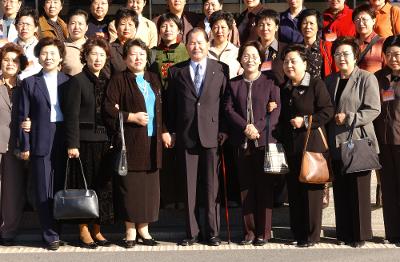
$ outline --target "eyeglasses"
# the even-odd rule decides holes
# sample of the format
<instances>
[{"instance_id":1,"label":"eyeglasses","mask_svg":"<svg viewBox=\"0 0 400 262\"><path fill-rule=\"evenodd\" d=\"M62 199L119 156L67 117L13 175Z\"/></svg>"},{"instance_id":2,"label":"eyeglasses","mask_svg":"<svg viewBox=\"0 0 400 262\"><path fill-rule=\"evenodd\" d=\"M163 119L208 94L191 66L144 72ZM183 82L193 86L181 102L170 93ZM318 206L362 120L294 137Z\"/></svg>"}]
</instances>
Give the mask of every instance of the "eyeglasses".
<instances>
[{"instance_id":1,"label":"eyeglasses","mask_svg":"<svg viewBox=\"0 0 400 262\"><path fill-rule=\"evenodd\" d=\"M354 22L358 24L361 22L364 24L365 24L371 20L370 18L366 17L361 17L354 20Z\"/></svg>"},{"instance_id":2,"label":"eyeglasses","mask_svg":"<svg viewBox=\"0 0 400 262\"><path fill-rule=\"evenodd\" d=\"M250 56L248 55L244 55L242 58L243 62L249 62L251 60L255 62L256 62L260 61L260 57L255 55Z\"/></svg>"},{"instance_id":3,"label":"eyeglasses","mask_svg":"<svg viewBox=\"0 0 400 262\"><path fill-rule=\"evenodd\" d=\"M16 24L18 25L17 26L22 28L23 27L30 27L34 26L34 25L27 23L20 22Z\"/></svg>"},{"instance_id":4,"label":"eyeglasses","mask_svg":"<svg viewBox=\"0 0 400 262\"><path fill-rule=\"evenodd\" d=\"M388 52L385 54L386 58L391 59L389 58L395 57L396 59L400 59L400 52Z\"/></svg>"},{"instance_id":5,"label":"eyeglasses","mask_svg":"<svg viewBox=\"0 0 400 262\"><path fill-rule=\"evenodd\" d=\"M344 58L348 58L353 55L353 53L347 52L342 52L340 53L335 53L334 56L336 59L340 59L343 55Z\"/></svg>"}]
</instances>

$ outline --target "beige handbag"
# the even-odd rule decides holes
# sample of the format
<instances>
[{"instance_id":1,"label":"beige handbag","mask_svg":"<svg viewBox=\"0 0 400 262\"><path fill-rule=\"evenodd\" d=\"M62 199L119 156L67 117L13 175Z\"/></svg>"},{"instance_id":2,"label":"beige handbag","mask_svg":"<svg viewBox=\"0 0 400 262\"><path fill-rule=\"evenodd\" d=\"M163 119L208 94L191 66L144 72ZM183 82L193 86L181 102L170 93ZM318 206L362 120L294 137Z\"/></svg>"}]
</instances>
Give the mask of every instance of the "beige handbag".
<instances>
[{"instance_id":1,"label":"beige handbag","mask_svg":"<svg viewBox=\"0 0 400 262\"><path fill-rule=\"evenodd\" d=\"M300 173L299 177L299 181L303 183L314 184L324 184L330 181L330 166L326 156L328 153L328 145L322 129L319 126L318 130L321 136L323 142L327 151L327 153L310 152L306 150L308 145L309 137L311 132L312 120L312 115L309 116L308 124L307 133L304 147Z\"/></svg>"}]
</instances>

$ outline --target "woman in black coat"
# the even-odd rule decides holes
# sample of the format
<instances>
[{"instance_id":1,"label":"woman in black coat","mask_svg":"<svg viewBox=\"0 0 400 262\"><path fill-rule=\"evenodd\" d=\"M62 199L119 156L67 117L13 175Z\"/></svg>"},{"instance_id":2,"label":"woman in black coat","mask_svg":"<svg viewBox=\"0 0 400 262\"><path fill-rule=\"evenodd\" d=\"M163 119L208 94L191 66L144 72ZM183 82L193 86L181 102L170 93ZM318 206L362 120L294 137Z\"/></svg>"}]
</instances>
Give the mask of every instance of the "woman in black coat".
<instances>
[{"instance_id":1,"label":"woman in black coat","mask_svg":"<svg viewBox=\"0 0 400 262\"><path fill-rule=\"evenodd\" d=\"M230 136L231 142L237 150L238 175L240 187L244 226L244 238L239 244L244 245L252 244L259 246L266 244L271 237L274 176L265 174L263 169L265 145L269 143L276 143L276 139L272 135L278 121L280 110L280 100L279 87L275 85L273 80L261 73L261 62L266 58L260 43L256 41L250 41L240 47L238 59L244 70L243 74L231 80L231 86L226 90L224 106L226 117L230 126ZM270 115L268 138L266 133L267 117L267 109Z\"/></svg>"},{"instance_id":2,"label":"woman in black coat","mask_svg":"<svg viewBox=\"0 0 400 262\"><path fill-rule=\"evenodd\" d=\"M334 112L330 97L323 80L313 78L306 72L307 64L307 56L305 46L296 44L290 45L283 51L284 63L283 67L285 74L289 79L286 84L282 87L281 94L282 111L279 119L282 141L284 144L288 159L290 171L286 176L287 182L289 200L291 229L299 247L305 247L312 246L320 240L320 236L322 217L322 202L324 185L319 185L307 184L299 182L299 175L301 166L302 154L307 131L308 120L308 116L312 115L312 127L307 150L314 152L327 152L320 134L317 129L321 127L325 134L324 126L332 117Z\"/></svg>"},{"instance_id":3,"label":"woman in black coat","mask_svg":"<svg viewBox=\"0 0 400 262\"><path fill-rule=\"evenodd\" d=\"M89 188L95 189L99 199L99 209L100 215L99 219L95 221L91 235L87 224L80 224L80 242L83 247L93 249L98 245L103 246L109 246L110 242L104 238L100 231L100 224L110 224L114 220L111 178L107 171L105 157L110 146L101 114L101 108L108 79L104 75L102 70L109 56L109 46L105 39L99 38L91 38L83 46L81 57L82 63L86 65L81 72L70 79L66 90L62 107L65 119L66 144L67 144L69 158L76 158L80 156L83 166L84 172ZM79 168L78 167L70 178L71 186L75 188L82 186L82 182Z\"/></svg>"}]
</instances>

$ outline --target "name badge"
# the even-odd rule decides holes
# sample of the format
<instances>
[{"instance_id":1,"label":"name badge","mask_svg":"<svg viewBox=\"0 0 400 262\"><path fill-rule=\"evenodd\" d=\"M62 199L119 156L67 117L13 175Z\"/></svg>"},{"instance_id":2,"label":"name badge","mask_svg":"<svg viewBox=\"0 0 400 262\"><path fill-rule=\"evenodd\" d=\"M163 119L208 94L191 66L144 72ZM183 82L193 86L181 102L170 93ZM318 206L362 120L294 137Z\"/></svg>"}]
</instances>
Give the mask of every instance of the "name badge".
<instances>
[{"instance_id":1,"label":"name badge","mask_svg":"<svg viewBox=\"0 0 400 262\"><path fill-rule=\"evenodd\" d=\"M328 32L330 33L325 33L325 40L329 42L332 42L336 40L337 38L337 34L334 32Z\"/></svg>"},{"instance_id":2,"label":"name badge","mask_svg":"<svg viewBox=\"0 0 400 262\"><path fill-rule=\"evenodd\" d=\"M261 71L268 71L272 69L272 61L266 61L262 63L261 67Z\"/></svg>"},{"instance_id":3,"label":"name badge","mask_svg":"<svg viewBox=\"0 0 400 262\"><path fill-rule=\"evenodd\" d=\"M387 102L390 101L395 100L395 91L393 87L391 85L387 90L383 89L381 92L381 97L383 102Z\"/></svg>"}]
</instances>

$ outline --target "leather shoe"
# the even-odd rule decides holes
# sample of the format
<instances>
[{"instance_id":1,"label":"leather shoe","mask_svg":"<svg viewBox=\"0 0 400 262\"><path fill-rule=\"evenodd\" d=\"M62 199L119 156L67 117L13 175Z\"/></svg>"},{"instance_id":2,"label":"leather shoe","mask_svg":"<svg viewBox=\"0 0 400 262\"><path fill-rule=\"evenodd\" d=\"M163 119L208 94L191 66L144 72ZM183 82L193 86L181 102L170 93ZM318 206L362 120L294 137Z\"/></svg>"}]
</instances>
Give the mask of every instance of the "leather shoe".
<instances>
[{"instance_id":1,"label":"leather shoe","mask_svg":"<svg viewBox=\"0 0 400 262\"><path fill-rule=\"evenodd\" d=\"M136 244L136 240L124 240L124 247L127 249L133 248Z\"/></svg>"},{"instance_id":2,"label":"leather shoe","mask_svg":"<svg viewBox=\"0 0 400 262\"><path fill-rule=\"evenodd\" d=\"M11 246L15 245L15 241L14 238L2 238L1 241L1 245L6 246Z\"/></svg>"},{"instance_id":3,"label":"leather shoe","mask_svg":"<svg viewBox=\"0 0 400 262\"><path fill-rule=\"evenodd\" d=\"M159 242L155 241L153 238L149 239L140 238L142 239L141 245L142 244L148 246L158 246L159 244Z\"/></svg>"},{"instance_id":4,"label":"leather shoe","mask_svg":"<svg viewBox=\"0 0 400 262\"><path fill-rule=\"evenodd\" d=\"M54 241L52 242L47 244L47 249L53 251L55 251L59 249L60 245L60 241Z\"/></svg>"},{"instance_id":5,"label":"leather shoe","mask_svg":"<svg viewBox=\"0 0 400 262\"><path fill-rule=\"evenodd\" d=\"M268 240L260 238L257 238L253 243L254 246L264 246L267 242L268 244Z\"/></svg>"},{"instance_id":6,"label":"leather shoe","mask_svg":"<svg viewBox=\"0 0 400 262\"><path fill-rule=\"evenodd\" d=\"M183 239L180 244L182 246L192 246L193 244L198 242L198 238L196 237L192 237L194 238Z\"/></svg>"},{"instance_id":7,"label":"leather shoe","mask_svg":"<svg viewBox=\"0 0 400 262\"><path fill-rule=\"evenodd\" d=\"M355 242L354 242L350 245L355 248L360 248L365 245L365 241L357 241Z\"/></svg>"},{"instance_id":8,"label":"leather shoe","mask_svg":"<svg viewBox=\"0 0 400 262\"><path fill-rule=\"evenodd\" d=\"M219 237L215 236L213 237L211 237L208 241L208 245L213 246L219 246L221 243L221 239Z\"/></svg>"},{"instance_id":9,"label":"leather shoe","mask_svg":"<svg viewBox=\"0 0 400 262\"><path fill-rule=\"evenodd\" d=\"M296 246L299 247L303 248L308 247L310 246L310 242L308 241L298 241Z\"/></svg>"},{"instance_id":10,"label":"leather shoe","mask_svg":"<svg viewBox=\"0 0 400 262\"><path fill-rule=\"evenodd\" d=\"M99 240L95 238L94 240L97 245L100 246L108 247L111 246L111 242L106 239L102 240Z\"/></svg>"},{"instance_id":11,"label":"leather shoe","mask_svg":"<svg viewBox=\"0 0 400 262\"><path fill-rule=\"evenodd\" d=\"M94 242L86 243L84 242L80 239L79 238L79 243L82 248L91 249L95 249L99 246Z\"/></svg>"},{"instance_id":12,"label":"leather shoe","mask_svg":"<svg viewBox=\"0 0 400 262\"><path fill-rule=\"evenodd\" d=\"M246 239L242 240L239 244L240 245L251 245L253 242L253 240L247 240Z\"/></svg>"}]
</instances>

